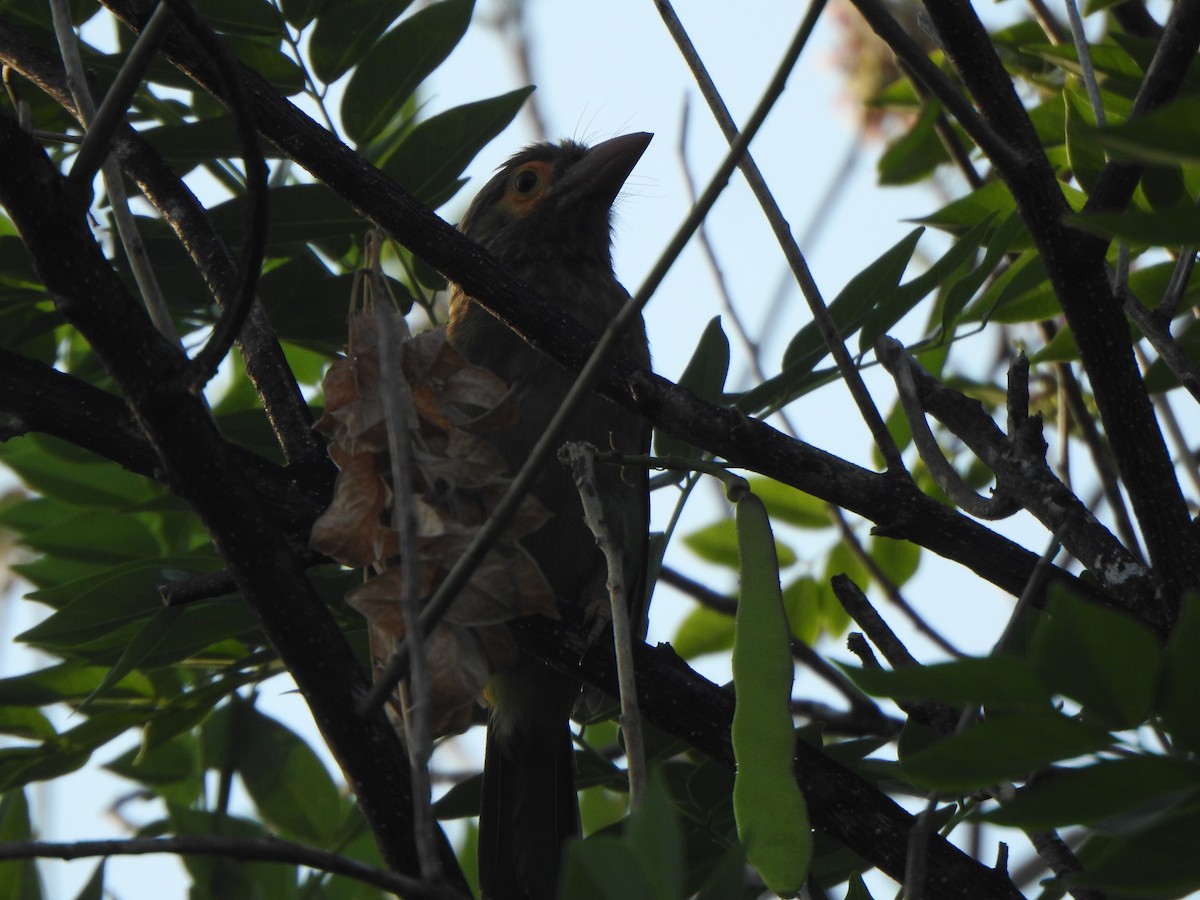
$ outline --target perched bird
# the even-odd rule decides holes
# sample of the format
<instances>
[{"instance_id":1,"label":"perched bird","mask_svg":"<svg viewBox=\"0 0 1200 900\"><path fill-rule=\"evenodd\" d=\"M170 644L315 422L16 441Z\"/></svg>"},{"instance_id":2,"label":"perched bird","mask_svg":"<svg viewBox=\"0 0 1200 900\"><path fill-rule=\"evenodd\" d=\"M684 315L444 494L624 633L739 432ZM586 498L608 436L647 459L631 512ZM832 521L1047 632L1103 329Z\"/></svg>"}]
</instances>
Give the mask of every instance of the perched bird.
<instances>
[{"instance_id":1,"label":"perched bird","mask_svg":"<svg viewBox=\"0 0 1200 900\"><path fill-rule=\"evenodd\" d=\"M630 296L614 277L611 256L611 206L652 136L638 132L588 147L572 141L534 144L514 155L480 191L460 224L461 229L546 300L559 306L597 336ZM564 839L578 833L579 818L569 718L581 686L535 659L522 659L515 667L493 677L488 689L490 705L480 821L479 866L482 895L491 900L543 900L556 895ZM492 439L515 474L572 385L575 375L532 348L455 285L450 300L449 340L472 363L487 368L516 388L519 421ZM606 563L583 519L579 496L567 469L551 458L531 490L554 517L522 542L550 583L565 618L580 618L579 610L607 610ZM618 546L626 548L624 566L631 599L641 593L645 570L648 500L645 474L600 465L597 475L608 525ZM577 408L563 437L633 454L649 452L649 426L644 420L594 393ZM639 322L625 337L621 351L634 362L650 366L644 326Z\"/></svg>"}]
</instances>

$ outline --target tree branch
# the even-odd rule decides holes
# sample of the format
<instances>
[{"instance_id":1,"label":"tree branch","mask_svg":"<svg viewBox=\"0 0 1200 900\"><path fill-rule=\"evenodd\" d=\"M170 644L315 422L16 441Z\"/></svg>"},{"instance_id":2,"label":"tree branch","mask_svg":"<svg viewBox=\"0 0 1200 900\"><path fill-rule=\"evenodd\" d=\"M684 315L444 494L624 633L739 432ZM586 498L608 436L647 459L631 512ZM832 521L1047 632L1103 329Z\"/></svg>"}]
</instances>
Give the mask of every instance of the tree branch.
<instances>
[{"instance_id":1,"label":"tree branch","mask_svg":"<svg viewBox=\"0 0 1200 900\"><path fill-rule=\"evenodd\" d=\"M791 440L766 424L704 401L618 356L598 388L609 397L637 411L672 434L726 458L730 462L787 483L878 523L880 533L921 544L939 555L960 562L1017 597L1037 562L1038 557L926 496L906 480L877 475L803 443ZM284 152L340 195L365 218L383 228L454 281L532 345L570 369L582 368L595 340L557 305L545 303L486 253L281 96L253 70L242 69L259 129ZM172 34L163 47L171 60L207 89L220 93L214 78L187 42ZM142 0L106 0L105 5L129 23L144 22L149 5ZM1099 594L1067 573L1054 571L1075 589L1099 599Z\"/></svg>"},{"instance_id":2,"label":"tree branch","mask_svg":"<svg viewBox=\"0 0 1200 900\"><path fill-rule=\"evenodd\" d=\"M1200 548L1168 452L1135 361L1120 300L1115 297L1103 265L1107 242L1067 226L1063 219L1071 213L1027 113L985 29L970 5L962 0L927 0L926 4L944 48L989 123L1016 149L1020 163L1010 157L992 157L993 163L1011 191L1042 258L1093 385L1099 411L1145 538L1149 555L1174 610L1181 589L1200 585ZM1188 55L1194 55L1200 36L1200 0L1181 0L1171 17L1176 29L1161 45L1134 107L1141 113L1175 91ZM1106 203L1127 197L1120 174L1114 170L1115 186L1092 191Z\"/></svg>"},{"instance_id":3,"label":"tree branch","mask_svg":"<svg viewBox=\"0 0 1200 900\"><path fill-rule=\"evenodd\" d=\"M356 697L368 689L366 677L329 612L297 566L283 534L273 522L254 483L218 433L203 400L193 392L190 367L181 352L165 342L123 286L97 246L82 212L72 203L64 181L37 144L10 117L0 115L0 143L5 147L6 163L0 170L0 195L60 313L87 339L124 395L155 450L172 489L196 511L262 627L307 700L319 729L338 761L388 864L400 872L418 872L411 828L411 802L403 750L391 726L382 715L363 720L352 713ZM441 842L446 871L462 886L462 876L448 844Z\"/></svg>"},{"instance_id":4,"label":"tree branch","mask_svg":"<svg viewBox=\"0 0 1200 900\"><path fill-rule=\"evenodd\" d=\"M903 880L906 846L913 817L875 787L804 741L797 741L795 774L808 802L814 825L830 834L896 880ZM679 737L724 766L734 767L729 734L734 702L732 693L719 688L688 667L669 647L652 648L642 644L635 647L640 708L648 721ZM543 617L526 617L515 622L513 629L522 648L547 661L552 667L614 695L617 687L611 648L587 640L586 636ZM989 900L994 899L1019 900L1020 894L1002 872L984 866L936 834L930 838L927 897L931 900Z\"/></svg>"},{"instance_id":5,"label":"tree branch","mask_svg":"<svg viewBox=\"0 0 1200 900\"><path fill-rule=\"evenodd\" d=\"M348 857L296 843L275 838L231 838L195 835L170 838L140 838L121 840L98 840L63 843L36 841L0 841L0 860L47 858L69 860L98 856L144 855L166 853L182 856L216 856L245 862L266 861L291 864L346 877L415 900L460 900L469 895L375 868Z\"/></svg>"},{"instance_id":6,"label":"tree branch","mask_svg":"<svg viewBox=\"0 0 1200 900\"><path fill-rule=\"evenodd\" d=\"M179 238L220 306L233 304L238 290L237 275L231 253L199 201L152 147L132 128L123 124L113 136L111 149L129 175ZM328 490L335 474L323 443L312 430L312 418L262 305L256 300L252 304L238 340L248 374L257 390L287 461L320 472ZM0 58L42 90L82 123L67 87L60 60L11 23L0 16Z\"/></svg>"}]
</instances>

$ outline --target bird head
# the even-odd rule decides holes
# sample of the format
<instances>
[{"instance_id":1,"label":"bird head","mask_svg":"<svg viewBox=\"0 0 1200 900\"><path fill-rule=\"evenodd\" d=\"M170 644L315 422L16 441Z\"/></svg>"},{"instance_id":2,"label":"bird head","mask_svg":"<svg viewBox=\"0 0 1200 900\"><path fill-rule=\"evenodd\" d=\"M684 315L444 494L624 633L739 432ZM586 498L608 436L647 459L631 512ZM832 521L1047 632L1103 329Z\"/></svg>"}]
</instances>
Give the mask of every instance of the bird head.
<instances>
[{"instance_id":1,"label":"bird head","mask_svg":"<svg viewBox=\"0 0 1200 900\"><path fill-rule=\"evenodd\" d=\"M590 148L573 141L532 144L509 159L477 195L460 224L460 229L499 258L511 264L542 258L587 260L611 266L610 243L610 217L613 202L653 136L647 133L633 133L605 141Z\"/></svg>"}]
</instances>

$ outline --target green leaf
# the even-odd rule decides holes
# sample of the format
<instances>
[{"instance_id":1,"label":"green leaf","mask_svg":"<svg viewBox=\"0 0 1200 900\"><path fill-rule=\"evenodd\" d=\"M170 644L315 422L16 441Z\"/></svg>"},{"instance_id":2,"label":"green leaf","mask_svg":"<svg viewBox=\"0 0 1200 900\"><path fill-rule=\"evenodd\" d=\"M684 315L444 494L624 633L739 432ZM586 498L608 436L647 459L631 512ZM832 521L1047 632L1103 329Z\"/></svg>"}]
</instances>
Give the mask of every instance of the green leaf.
<instances>
[{"instance_id":1,"label":"green leaf","mask_svg":"<svg viewBox=\"0 0 1200 900\"><path fill-rule=\"evenodd\" d=\"M1067 216L1066 221L1070 224L1105 237L1114 238L1145 247L1191 245L1200 243L1200 210L1194 206L1146 212L1130 210L1119 213L1083 213Z\"/></svg>"},{"instance_id":2,"label":"green leaf","mask_svg":"<svg viewBox=\"0 0 1200 900\"><path fill-rule=\"evenodd\" d=\"M105 870L107 859L101 859L87 882L76 896L74 900L104 900L105 894L104 890Z\"/></svg>"},{"instance_id":3,"label":"green leaf","mask_svg":"<svg viewBox=\"0 0 1200 900\"><path fill-rule=\"evenodd\" d=\"M914 221L953 233L964 233L981 222L990 219L1003 221L1016 212L1016 203L1006 185L1000 181L992 181L941 208L937 211Z\"/></svg>"},{"instance_id":4,"label":"green leaf","mask_svg":"<svg viewBox=\"0 0 1200 900\"><path fill-rule=\"evenodd\" d=\"M990 237L984 257L980 265L953 283L947 292L943 305L941 327L947 334L957 322L960 314L985 280L993 273L1003 257L1014 245L1025 230L1024 223L1019 214L1013 211L1002 220Z\"/></svg>"},{"instance_id":5,"label":"green leaf","mask_svg":"<svg viewBox=\"0 0 1200 900\"><path fill-rule=\"evenodd\" d=\"M429 205L440 205L457 190L459 176L478 151L511 122L533 89L529 86L485 100L459 106L424 121L409 132L393 153L381 161L381 168L403 186Z\"/></svg>"},{"instance_id":6,"label":"green leaf","mask_svg":"<svg viewBox=\"0 0 1200 900\"><path fill-rule=\"evenodd\" d=\"M37 710L26 706L0 706L0 733L7 734L31 740L43 740L53 737L56 733L54 728L46 716Z\"/></svg>"},{"instance_id":7,"label":"green leaf","mask_svg":"<svg viewBox=\"0 0 1200 900\"><path fill-rule=\"evenodd\" d=\"M887 146L877 164L880 185L911 185L930 176L936 167L950 160L936 130L937 119L941 112L940 104L932 103L924 108L908 131Z\"/></svg>"},{"instance_id":8,"label":"green leaf","mask_svg":"<svg viewBox=\"0 0 1200 900\"><path fill-rule=\"evenodd\" d=\"M867 888L860 873L855 873L849 878L845 900L874 900L870 892Z\"/></svg>"},{"instance_id":9,"label":"green leaf","mask_svg":"<svg viewBox=\"0 0 1200 900\"><path fill-rule=\"evenodd\" d=\"M628 900L633 897L655 900L671 900L654 893L654 876L646 867L641 856L624 840L599 833L581 841L568 843L564 865L563 886L559 896L580 900Z\"/></svg>"},{"instance_id":10,"label":"green leaf","mask_svg":"<svg viewBox=\"0 0 1200 900\"><path fill-rule=\"evenodd\" d=\"M169 802L187 806L199 798L202 789L200 763L195 738L189 735L176 737L149 750L143 748L129 750L104 765L105 769L119 776L146 786Z\"/></svg>"},{"instance_id":11,"label":"green leaf","mask_svg":"<svg viewBox=\"0 0 1200 900\"><path fill-rule=\"evenodd\" d=\"M226 115L182 123L170 123L143 130L139 133L175 168L179 176L185 175L198 165L216 159L228 159L239 158L242 151L241 144L230 116ZM283 155L273 144L264 141L260 147L267 158L278 158Z\"/></svg>"},{"instance_id":12,"label":"green leaf","mask_svg":"<svg viewBox=\"0 0 1200 900\"><path fill-rule=\"evenodd\" d=\"M29 434L20 439L0 444L0 461L13 470L24 483L39 494L73 506L88 508L126 508L129 504L142 502L161 494L161 489L145 477L128 472L110 461L45 435Z\"/></svg>"},{"instance_id":13,"label":"green leaf","mask_svg":"<svg viewBox=\"0 0 1200 900\"><path fill-rule=\"evenodd\" d=\"M231 737L236 743L237 769L247 790L265 821L286 832L320 845L330 841L337 823L339 804L337 789L324 766L308 745L287 727L244 703L236 702L231 706L236 713L231 724Z\"/></svg>"},{"instance_id":14,"label":"green leaf","mask_svg":"<svg viewBox=\"0 0 1200 900\"><path fill-rule=\"evenodd\" d=\"M91 694L107 675L108 667L90 666L70 661L22 675L0 679L0 706L44 706L59 702L74 703ZM154 696L153 687L142 673L131 673L110 690L110 698L128 700L148 699Z\"/></svg>"},{"instance_id":15,"label":"green leaf","mask_svg":"<svg viewBox=\"0 0 1200 900\"><path fill-rule=\"evenodd\" d=\"M852 278L829 306L829 312L838 327L841 338L846 339L856 331L868 317L872 310L892 296L914 253L923 228L917 228ZM815 322L810 322L793 338L784 354L783 368L807 371L829 352Z\"/></svg>"},{"instance_id":16,"label":"green leaf","mask_svg":"<svg viewBox=\"0 0 1200 900\"><path fill-rule=\"evenodd\" d=\"M462 38L471 19L473 0L442 0L416 12L378 40L358 63L346 89L341 106L342 122L349 137L360 145L368 143L402 115L405 102L427 76L441 64Z\"/></svg>"},{"instance_id":17,"label":"green leaf","mask_svg":"<svg viewBox=\"0 0 1200 900\"><path fill-rule=\"evenodd\" d=\"M239 60L262 75L270 84L286 96L292 96L304 90L306 83L303 69L280 49L278 39L268 39L232 35L224 38ZM243 152L239 149L237 156L241 156Z\"/></svg>"},{"instance_id":18,"label":"green leaf","mask_svg":"<svg viewBox=\"0 0 1200 900\"><path fill-rule=\"evenodd\" d=\"M660 774L655 771L650 778L644 806L630 815L626 824L624 838L635 853L640 856L653 881L652 897L673 898L684 896L684 842L679 820L672 806Z\"/></svg>"},{"instance_id":19,"label":"green leaf","mask_svg":"<svg viewBox=\"0 0 1200 900\"><path fill-rule=\"evenodd\" d=\"M1050 764L1100 750L1110 745L1111 739L1107 733L1056 713L1033 713L992 718L906 758L900 766L913 783L924 789L963 794L1000 782L1022 779Z\"/></svg>"},{"instance_id":20,"label":"green leaf","mask_svg":"<svg viewBox=\"0 0 1200 900\"><path fill-rule=\"evenodd\" d=\"M899 287L891 297L880 302L869 314L863 324L859 342L860 353L874 346L875 339L890 329L922 299L950 278L964 266L983 242L992 222L990 216L975 225L956 241L946 253L919 275Z\"/></svg>"},{"instance_id":21,"label":"green leaf","mask_svg":"<svg viewBox=\"0 0 1200 900\"><path fill-rule=\"evenodd\" d=\"M1120 160L1145 163L1188 164L1200 163L1200 96L1191 95L1182 97L1130 121L1091 131L1090 136L1098 144L1111 150Z\"/></svg>"},{"instance_id":22,"label":"green leaf","mask_svg":"<svg viewBox=\"0 0 1200 900\"><path fill-rule=\"evenodd\" d=\"M772 520L803 528L824 528L831 527L833 523L826 502L791 486L763 476L754 476L749 479L751 490L762 499Z\"/></svg>"},{"instance_id":23,"label":"green leaf","mask_svg":"<svg viewBox=\"0 0 1200 900\"><path fill-rule=\"evenodd\" d=\"M921 557L921 546L902 540L895 540L874 535L870 542L869 554L882 573L893 585L902 586L915 574L919 566Z\"/></svg>"},{"instance_id":24,"label":"green leaf","mask_svg":"<svg viewBox=\"0 0 1200 900\"><path fill-rule=\"evenodd\" d=\"M694 900L728 900L742 896L745 890L745 872L746 862L743 848L735 844L722 855Z\"/></svg>"},{"instance_id":25,"label":"green leaf","mask_svg":"<svg viewBox=\"0 0 1200 900\"><path fill-rule=\"evenodd\" d=\"M0 900L39 900L43 895L40 876L34 860L15 860L0 863ZM28 803L22 789L7 790L0 799L0 842L24 841L33 839Z\"/></svg>"},{"instance_id":26,"label":"green leaf","mask_svg":"<svg viewBox=\"0 0 1200 900\"><path fill-rule=\"evenodd\" d=\"M1047 299L1040 297L1034 306L1019 302L1049 280L1043 259L1036 249L1023 252L993 283L978 300L971 304L963 318L967 321L997 321L1007 323L1034 321L1052 317L1058 310L1057 299L1051 291Z\"/></svg>"},{"instance_id":27,"label":"green leaf","mask_svg":"<svg viewBox=\"0 0 1200 900\"><path fill-rule=\"evenodd\" d=\"M335 8L324 9L311 33L309 51L314 74L327 84L333 82L361 60L379 37L410 4L412 0L340 0Z\"/></svg>"},{"instance_id":28,"label":"green leaf","mask_svg":"<svg viewBox=\"0 0 1200 900\"><path fill-rule=\"evenodd\" d=\"M796 741L789 707L794 673L787 620L785 616L770 521L761 500L748 491L736 500L737 537L741 553L739 569L741 583L732 662L736 698L731 737L736 763L733 803L739 838L749 861L772 891L787 897L798 893L807 875L813 846L806 804L792 771Z\"/></svg>"},{"instance_id":29,"label":"green leaf","mask_svg":"<svg viewBox=\"0 0 1200 900\"><path fill-rule=\"evenodd\" d=\"M262 37L280 37L282 30L282 18L273 5L265 0L197 0L196 6L210 25L216 30L223 33L228 37L232 35L256 35Z\"/></svg>"},{"instance_id":30,"label":"green leaf","mask_svg":"<svg viewBox=\"0 0 1200 900\"><path fill-rule=\"evenodd\" d=\"M77 770L86 764L95 750L144 721L145 710L133 708L118 708L93 714L83 723L48 740L38 747L23 747L0 750L0 790L7 790L36 781L50 780Z\"/></svg>"},{"instance_id":31,"label":"green leaf","mask_svg":"<svg viewBox=\"0 0 1200 900\"><path fill-rule=\"evenodd\" d=\"M289 900L296 898L297 872L295 866L271 862L253 862L214 856L185 855L182 859L193 880L189 897L216 900L228 898L278 898ZM169 803L170 829L177 835L208 835L229 838L266 839L270 836L260 824L222 812L186 808Z\"/></svg>"},{"instance_id":32,"label":"green leaf","mask_svg":"<svg viewBox=\"0 0 1200 900\"><path fill-rule=\"evenodd\" d=\"M689 660L708 653L724 652L733 647L733 617L704 606L697 606L688 613L678 627L672 641L673 648L682 658Z\"/></svg>"},{"instance_id":33,"label":"green leaf","mask_svg":"<svg viewBox=\"0 0 1200 900\"><path fill-rule=\"evenodd\" d=\"M1103 827L1103 822L1131 811L1161 809L1164 803L1177 803L1182 798L1193 798L1200 790L1200 769L1196 763L1164 757L1137 756L1115 760L1104 760L1083 768L1055 769L1022 788L999 808L981 816L994 824L1041 830L1076 825Z\"/></svg>"},{"instance_id":34,"label":"green leaf","mask_svg":"<svg viewBox=\"0 0 1200 900\"><path fill-rule=\"evenodd\" d=\"M715 403L721 403L730 361L729 341L722 329L720 316L711 319L705 328L694 352L679 380L678 384L700 397ZM661 431L655 431L656 452L660 455L696 458L701 454L698 449Z\"/></svg>"},{"instance_id":35,"label":"green leaf","mask_svg":"<svg viewBox=\"0 0 1200 900\"><path fill-rule=\"evenodd\" d=\"M802 576L786 588L782 594L790 631L796 639L809 646L814 645L821 634L824 621L824 610L821 600L822 588L812 576Z\"/></svg>"},{"instance_id":36,"label":"green leaf","mask_svg":"<svg viewBox=\"0 0 1200 900\"><path fill-rule=\"evenodd\" d=\"M1058 882L1066 887L1087 886L1109 892L1109 896L1128 896L1142 899L1185 897L1200 888L1200 854L1196 853L1195 837L1200 831L1200 803L1194 802L1158 817L1148 826L1125 834L1092 836L1078 853L1085 872L1062 879Z\"/></svg>"},{"instance_id":37,"label":"green leaf","mask_svg":"<svg viewBox=\"0 0 1200 900\"><path fill-rule=\"evenodd\" d=\"M272 188L267 192L270 212L267 237L268 255L289 256L305 245L330 240L357 241L358 235L371 227L345 201L325 185L314 183L286 185ZM210 212L214 222L230 245L239 247L245 238L245 196L238 196L213 207Z\"/></svg>"},{"instance_id":38,"label":"green leaf","mask_svg":"<svg viewBox=\"0 0 1200 900\"><path fill-rule=\"evenodd\" d=\"M1126 615L1085 602L1061 590L1052 589L1051 600L1032 637L1029 651L1031 665L1049 689L1081 703L1085 714L1110 728L1119 729L1136 726L1148 717L1162 662L1156 639L1145 628Z\"/></svg>"},{"instance_id":39,"label":"green leaf","mask_svg":"<svg viewBox=\"0 0 1200 900\"><path fill-rule=\"evenodd\" d=\"M1008 656L999 655L980 658L968 658L942 663L891 670L842 667L856 684L869 694L904 701L935 701L956 705L983 705L993 709L1049 708L1050 693L1024 661Z\"/></svg>"},{"instance_id":40,"label":"green leaf","mask_svg":"<svg viewBox=\"0 0 1200 900\"><path fill-rule=\"evenodd\" d=\"M1090 193L1107 162L1103 151L1093 140L1095 117L1086 94L1068 87L1063 92L1066 115L1066 143L1068 158L1074 177L1083 189Z\"/></svg>"},{"instance_id":41,"label":"green leaf","mask_svg":"<svg viewBox=\"0 0 1200 900\"><path fill-rule=\"evenodd\" d=\"M1200 684L1200 623L1200 598L1194 592L1184 595L1178 623L1167 645L1158 696L1155 708L1161 713L1163 725L1177 747L1195 753L1200 751L1200 716L1196 704L1196 686Z\"/></svg>"},{"instance_id":42,"label":"green leaf","mask_svg":"<svg viewBox=\"0 0 1200 900\"><path fill-rule=\"evenodd\" d=\"M103 695L129 673L140 666L161 643L166 636L175 626L186 610L183 606L164 608L153 614L132 640L128 644L117 661L108 672L104 679L84 701L82 705L87 706Z\"/></svg>"},{"instance_id":43,"label":"green leaf","mask_svg":"<svg viewBox=\"0 0 1200 900\"><path fill-rule=\"evenodd\" d=\"M726 519L707 526L684 537L684 544L701 558L709 562L735 569L739 562L739 547L736 526L732 520ZM795 551L776 539L775 548L780 566L786 568L798 561Z\"/></svg>"},{"instance_id":44,"label":"green leaf","mask_svg":"<svg viewBox=\"0 0 1200 900\"><path fill-rule=\"evenodd\" d=\"M162 609L157 586L175 579L182 572L194 573L210 571L216 565L212 562L185 558L159 558L153 557L115 566L55 588L34 592L30 598L62 607L47 619L18 636L19 640L41 647L69 649L84 645L121 627L153 614Z\"/></svg>"}]
</instances>

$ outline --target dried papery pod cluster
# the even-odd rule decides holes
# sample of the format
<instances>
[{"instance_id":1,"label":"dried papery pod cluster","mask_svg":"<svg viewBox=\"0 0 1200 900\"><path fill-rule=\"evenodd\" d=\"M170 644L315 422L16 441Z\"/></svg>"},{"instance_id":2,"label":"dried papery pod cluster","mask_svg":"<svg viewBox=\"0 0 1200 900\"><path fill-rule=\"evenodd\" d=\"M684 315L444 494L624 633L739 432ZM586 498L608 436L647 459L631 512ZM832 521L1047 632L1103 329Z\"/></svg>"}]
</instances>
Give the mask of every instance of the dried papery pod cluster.
<instances>
[{"instance_id":1,"label":"dried papery pod cluster","mask_svg":"<svg viewBox=\"0 0 1200 900\"><path fill-rule=\"evenodd\" d=\"M487 370L469 365L448 342L442 329L402 338L401 371L408 388L382 383L378 346L379 317L370 308L350 314L347 357L334 362L324 379L325 413L315 427L330 440L329 453L340 469L330 506L314 524L309 546L347 566L363 569L367 579L345 599L369 621L372 653L377 667L385 664L408 630L402 607L404 565L418 565L421 603L426 604L510 483L504 460L486 439L489 434L514 424L517 404L508 386ZM545 524L550 514L534 499L527 496L505 532L478 567L426 644L431 676L431 723L435 735L458 733L470 726L472 707L492 672L515 661L515 646L503 622L527 614L556 615L554 596L542 573L517 541ZM390 397L411 395L406 415L413 465L410 477L417 530L418 559L410 560L399 557L400 542L392 521L394 498L385 414Z\"/></svg>"}]
</instances>

